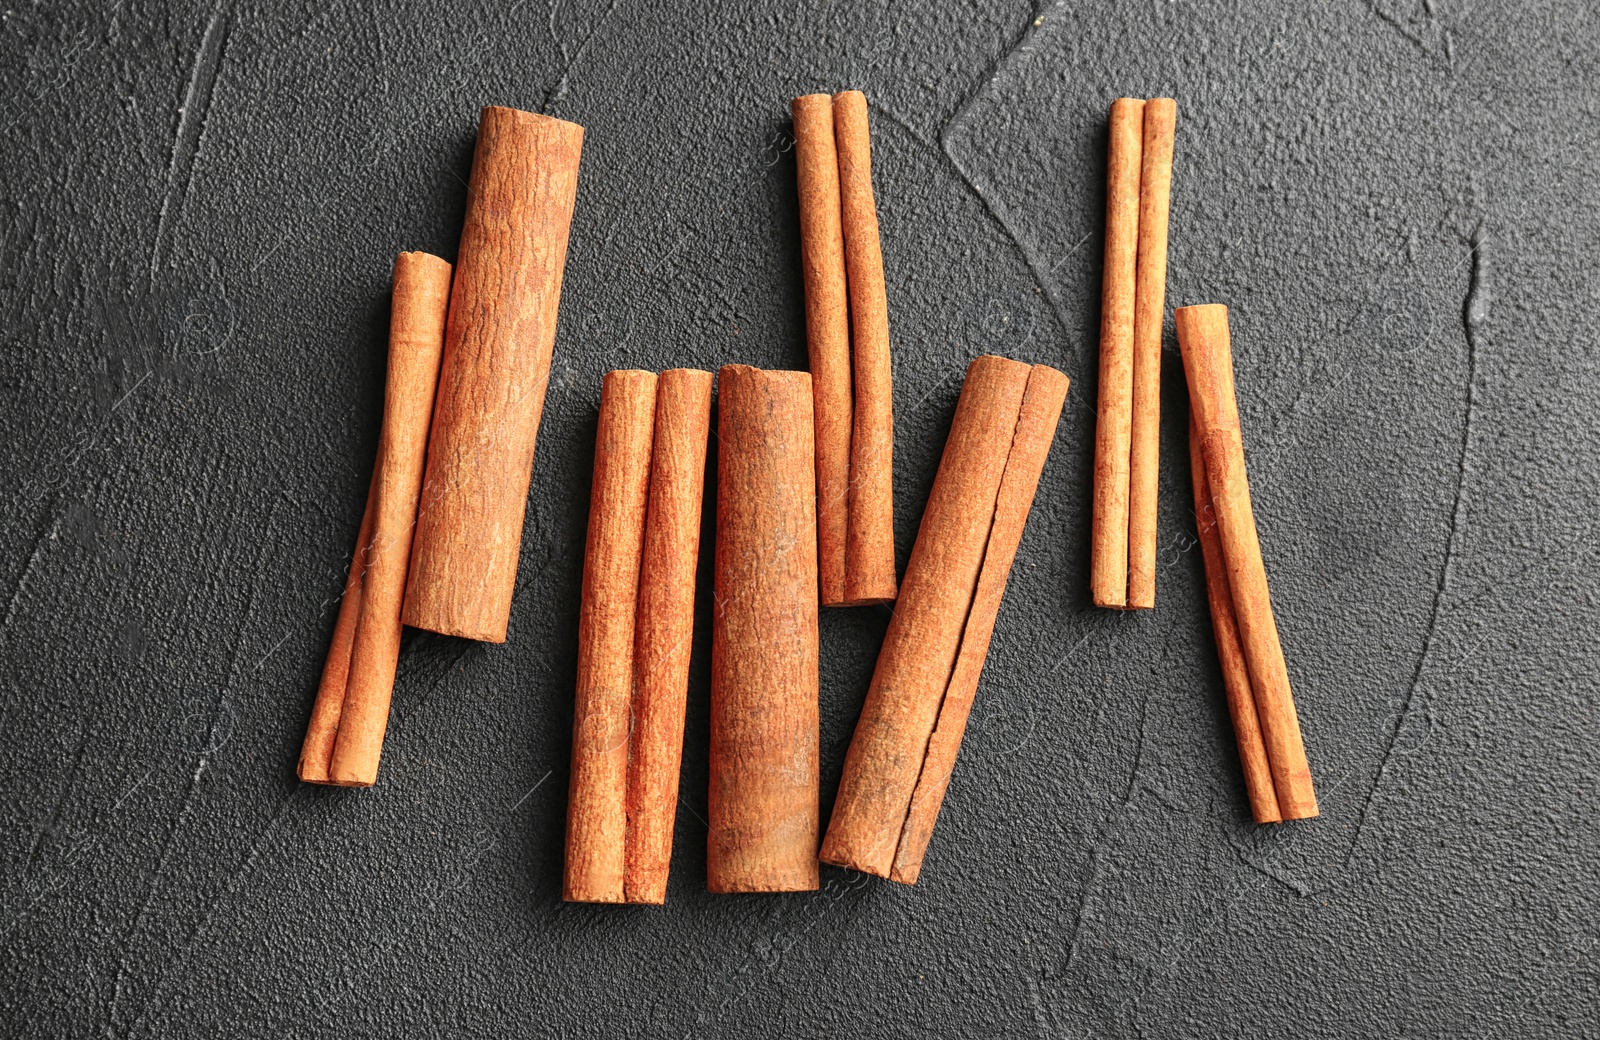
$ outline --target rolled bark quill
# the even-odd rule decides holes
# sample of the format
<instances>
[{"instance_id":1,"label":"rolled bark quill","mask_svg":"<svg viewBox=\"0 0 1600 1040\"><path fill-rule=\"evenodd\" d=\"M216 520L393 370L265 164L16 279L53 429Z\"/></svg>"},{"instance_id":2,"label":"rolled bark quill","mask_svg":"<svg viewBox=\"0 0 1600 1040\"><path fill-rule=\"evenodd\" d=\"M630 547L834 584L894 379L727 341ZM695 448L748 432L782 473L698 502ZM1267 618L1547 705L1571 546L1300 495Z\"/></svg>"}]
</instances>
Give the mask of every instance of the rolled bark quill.
<instances>
[{"instance_id":1,"label":"rolled bark quill","mask_svg":"<svg viewBox=\"0 0 1600 1040\"><path fill-rule=\"evenodd\" d=\"M1281 821L1256 707L1233 613L1232 595L1222 553L1199 434L1192 421L1189 427L1190 460L1196 522L1206 577L1208 601L1230 717L1234 728L1248 798L1254 819L1258 824Z\"/></svg>"},{"instance_id":2,"label":"rolled bark quill","mask_svg":"<svg viewBox=\"0 0 1600 1040\"><path fill-rule=\"evenodd\" d=\"M712 893L817 890L819 717L817 532L811 376L803 372L772 372L731 364L720 369L717 501L710 721L711 726L707 884Z\"/></svg>"},{"instance_id":3,"label":"rolled bark quill","mask_svg":"<svg viewBox=\"0 0 1600 1040\"><path fill-rule=\"evenodd\" d=\"M384 415L366 513L328 659L298 766L301 780L344 786L370 786L376 779L400 649L402 600L422 484L427 440L439 373L451 279L451 264L428 253L401 253L395 263Z\"/></svg>"},{"instance_id":4,"label":"rolled bark quill","mask_svg":"<svg viewBox=\"0 0 1600 1040\"><path fill-rule=\"evenodd\" d=\"M1159 463L1159 397L1168 218L1176 108L1174 100L1120 98L1111 107L1108 158L1107 208L1091 541L1091 595L1096 606L1145 610L1154 606L1156 512Z\"/></svg>"},{"instance_id":5,"label":"rolled bark quill","mask_svg":"<svg viewBox=\"0 0 1600 1040\"><path fill-rule=\"evenodd\" d=\"M1227 580L1239 644L1246 669L1280 817L1285 820L1316 817L1318 807L1272 609L1258 537L1252 512L1234 384L1227 307L1215 304L1178 308L1174 315L1189 388L1191 410L1210 497L1220 561Z\"/></svg>"},{"instance_id":6,"label":"rolled bark quill","mask_svg":"<svg viewBox=\"0 0 1600 1040\"><path fill-rule=\"evenodd\" d=\"M940 466L845 763L838 795L820 854L821 860L910 884L917 880L968 718L1009 573L1070 384L1064 375L1050 367L983 355L969 367Z\"/></svg>"},{"instance_id":7,"label":"rolled bark quill","mask_svg":"<svg viewBox=\"0 0 1600 1040\"><path fill-rule=\"evenodd\" d=\"M893 446L892 383L885 278L872 182L870 129L865 96L858 91L797 97L793 103L808 344L813 381L818 504L820 592L822 605L843 606L891 602L896 596L893 518Z\"/></svg>"},{"instance_id":8,"label":"rolled bark quill","mask_svg":"<svg viewBox=\"0 0 1600 1040\"><path fill-rule=\"evenodd\" d=\"M455 277L422 507L418 520L404 611L405 624L441 633L494 642L504 642L518 565L526 501L550 365L584 129L569 122L507 108L489 107L482 111Z\"/></svg>"},{"instance_id":9,"label":"rolled bark quill","mask_svg":"<svg viewBox=\"0 0 1600 1040\"><path fill-rule=\"evenodd\" d=\"M664 902L681 758L701 505L712 379L710 373L680 369L662 373L611 371L603 379L583 582L563 898L571 901L650 903Z\"/></svg>"}]
</instances>

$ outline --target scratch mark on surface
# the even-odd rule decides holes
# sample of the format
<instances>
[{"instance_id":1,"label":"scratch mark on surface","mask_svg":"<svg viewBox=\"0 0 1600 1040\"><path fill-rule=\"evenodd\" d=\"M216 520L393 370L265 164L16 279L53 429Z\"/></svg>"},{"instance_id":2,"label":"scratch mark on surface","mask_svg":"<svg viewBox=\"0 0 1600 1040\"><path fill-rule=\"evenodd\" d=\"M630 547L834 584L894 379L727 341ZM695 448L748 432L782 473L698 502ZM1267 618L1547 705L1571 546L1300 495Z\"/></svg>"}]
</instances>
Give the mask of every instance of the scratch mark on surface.
<instances>
[{"instance_id":1,"label":"scratch mark on surface","mask_svg":"<svg viewBox=\"0 0 1600 1040\"><path fill-rule=\"evenodd\" d=\"M45 840L58 829L63 808L75 785L88 739L87 728L80 725L80 737L65 779L61 793L57 798L48 820L37 828L24 871L31 873Z\"/></svg>"},{"instance_id":2,"label":"scratch mark on surface","mask_svg":"<svg viewBox=\"0 0 1600 1040\"><path fill-rule=\"evenodd\" d=\"M619 7L621 0L612 0L608 8L593 24L575 50L570 49L557 30L556 22L561 0L551 0L549 7L549 29L552 39L557 43L562 55L563 67L557 81L547 92L540 110L542 114L548 114L552 105L565 99L569 90L571 73L582 58L602 26L611 19Z\"/></svg>"},{"instance_id":3,"label":"scratch mark on surface","mask_svg":"<svg viewBox=\"0 0 1600 1040\"><path fill-rule=\"evenodd\" d=\"M506 811L510 812L514 812L524 804L543 784L553 774L553 770L549 770L525 793Z\"/></svg>"},{"instance_id":4,"label":"scratch mark on surface","mask_svg":"<svg viewBox=\"0 0 1600 1040\"><path fill-rule=\"evenodd\" d=\"M173 138L166 187L159 214L157 228L151 251L149 275L153 287L167 239L188 194L216 84L224 58L229 32L229 21L226 3L220 3L213 11L196 52Z\"/></svg>"},{"instance_id":5,"label":"scratch mark on surface","mask_svg":"<svg viewBox=\"0 0 1600 1040\"><path fill-rule=\"evenodd\" d=\"M54 517L41 531L37 537L29 556L14 585L3 620L0 624L0 637L9 630L13 621L22 592L47 543L56 541L63 514L58 502Z\"/></svg>"},{"instance_id":6,"label":"scratch mark on surface","mask_svg":"<svg viewBox=\"0 0 1600 1040\"><path fill-rule=\"evenodd\" d=\"M179 836L192 812L201 781L211 758L226 741L218 739L219 729L226 716L227 696L237 676L245 627L253 615L269 548L274 543L272 538L262 538L246 603L235 630L229 667L214 704L205 745L199 753L182 802L170 828L144 898L124 939L120 954L106 1024L106 1033L115 1032L117 1012L130 971L130 953L143 923L163 886ZM274 531L280 499L275 498L267 519L267 531Z\"/></svg>"},{"instance_id":7,"label":"scratch mark on surface","mask_svg":"<svg viewBox=\"0 0 1600 1040\"><path fill-rule=\"evenodd\" d=\"M1431 701L1421 688L1437 642L1444 601L1449 591L1466 524L1467 510L1466 479L1470 459L1476 413L1479 340L1489 312L1487 237L1481 219L1471 236L1473 262L1462 317L1467 350L1466 401L1458 459L1457 476L1446 549L1432 601L1428 626L1413 675L1399 712L1391 728L1376 777L1363 802L1345 865L1347 871L1359 850L1377 793L1383 786L1403 730L1420 700L1431 728L1434 720Z\"/></svg>"}]
</instances>

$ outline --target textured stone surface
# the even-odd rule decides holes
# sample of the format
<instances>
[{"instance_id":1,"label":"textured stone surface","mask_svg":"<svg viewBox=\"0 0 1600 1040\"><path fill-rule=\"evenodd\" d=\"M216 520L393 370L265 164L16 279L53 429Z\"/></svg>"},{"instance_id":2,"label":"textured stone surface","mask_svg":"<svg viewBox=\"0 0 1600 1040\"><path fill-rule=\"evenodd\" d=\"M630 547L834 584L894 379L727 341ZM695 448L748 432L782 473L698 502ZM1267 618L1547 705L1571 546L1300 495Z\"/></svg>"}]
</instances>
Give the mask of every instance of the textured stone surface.
<instances>
[{"instance_id":1,"label":"textured stone surface","mask_svg":"<svg viewBox=\"0 0 1600 1040\"><path fill-rule=\"evenodd\" d=\"M1593 311L1600 298L1600 19L1588 3L1074 4L651 5L643 0L570 0L447 15L386 5L128 3L16 6L0 14L0 336L0 611L0 1024L13 1036L745 1035L1595 1035L1600 1001L1595 541L1600 482ZM1076 380L1002 610L968 738L919 885L912 890L830 869L813 896L715 897L703 893L709 550L705 560L674 874L664 910L563 906L559 886L581 556L599 379L609 367L804 365L789 98L850 85L875 102L877 173L896 357L898 539L903 567L968 358L985 351L1059 366ZM477 108L489 102L545 110L588 127L567 284L507 646L408 635L380 787L364 792L300 787L292 775L377 440L389 269L399 249L455 254ZM1132 617L1088 607L1087 540L1106 108L1119 93L1179 98L1168 303L1228 302L1258 519L1324 817L1299 826L1251 827L1226 720L1187 504L1181 370L1169 339L1157 610ZM825 812L888 613L824 612L822 709Z\"/></svg>"}]
</instances>

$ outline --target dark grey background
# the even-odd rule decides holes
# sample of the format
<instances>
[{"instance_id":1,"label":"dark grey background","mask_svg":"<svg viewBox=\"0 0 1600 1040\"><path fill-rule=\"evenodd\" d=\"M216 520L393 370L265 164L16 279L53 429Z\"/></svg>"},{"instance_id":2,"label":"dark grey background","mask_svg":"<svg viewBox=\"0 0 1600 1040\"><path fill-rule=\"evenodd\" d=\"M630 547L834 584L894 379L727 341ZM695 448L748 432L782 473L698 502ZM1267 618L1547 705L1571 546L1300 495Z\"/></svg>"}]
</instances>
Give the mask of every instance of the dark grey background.
<instances>
[{"instance_id":1,"label":"dark grey background","mask_svg":"<svg viewBox=\"0 0 1600 1040\"><path fill-rule=\"evenodd\" d=\"M422 5L129 3L17 4L0 15L0 313L3 447L0 1030L11 1036L434 1035L1593 1035L1600 1030L1596 763L1597 306L1600 302L1600 22L1589 3L1172 3L728 4L719 14L634 0L542 0L441 15ZM967 361L985 351L1062 367L1075 384L1008 589L968 739L918 887L828 870L814 895L716 898L703 892L707 698L704 585L671 891L665 909L565 907L559 894L578 591L598 381L612 367L805 365L788 99L847 86L868 92L895 342L898 551L907 558ZM543 110L588 127L557 345L507 645L408 636L380 786L362 793L301 786L292 773L358 521L379 422L390 264L399 249L455 254L478 107L489 102ZM1257 516L1324 816L1303 825L1250 825L1212 649L1189 507L1181 365L1167 344L1158 609L1126 616L1088 607L1086 569L1107 105L1119 94L1179 98L1168 303L1229 303ZM826 811L888 611L823 615L822 738Z\"/></svg>"}]
</instances>

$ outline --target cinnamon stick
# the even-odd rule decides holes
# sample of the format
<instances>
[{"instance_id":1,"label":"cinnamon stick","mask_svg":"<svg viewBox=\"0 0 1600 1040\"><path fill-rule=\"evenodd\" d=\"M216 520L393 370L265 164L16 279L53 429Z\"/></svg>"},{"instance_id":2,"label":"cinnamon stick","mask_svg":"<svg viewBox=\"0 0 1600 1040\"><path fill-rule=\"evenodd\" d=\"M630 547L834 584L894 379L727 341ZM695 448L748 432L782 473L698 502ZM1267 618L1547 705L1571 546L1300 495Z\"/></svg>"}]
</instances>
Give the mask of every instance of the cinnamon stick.
<instances>
[{"instance_id":1,"label":"cinnamon stick","mask_svg":"<svg viewBox=\"0 0 1600 1040\"><path fill-rule=\"evenodd\" d=\"M1129 470L1132 417L1134 318L1144 100L1120 97L1111 106L1109 145L1100 355L1091 534L1091 595L1096 606L1121 608L1128 605Z\"/></svg>"},{"instance_id":2,"label":"cinnamon stick","mask_svg":"<svg viewBox=\"0 0 1600 1040\"><path fill-rule=\"evenodd\" d=\"M337 736L356 628L360 619L363 581L376 511L378 471L375 467L369 486L364 512L353 552L329 650L319 684L296 772L302 781L324 783L328 782L328 768Z\"/></svg>"},{"instance_id":3,"label":"cinnamon stick","mask_svg":"<svg viewBox=\"0 0 1600 1040\"><path fill-rule=\"evenodd\" d=\"M657 384L654 440L635 633L632 725L629 748L624 899L631 903L661 903L665 900L678 795L694 616L694 601L713 378L710 372L676 368L662 373Z\"/></svg>"},{"instance_id":4,"label":"cinnamon stick","mask_svg":"<svg viewBox=\"0 0 1600 1040\"><path fill-rule=\"evenodd\" d=\"M1153 608L1155 599L1161 351L1168 240L1168 222L1176 112L1175 100L1168 98L1148 99L1143 108L1141 162L1132 357L1132 409L1129 452L1128 545L1128 608Z\"/></svg>"},{"instance_id":5,"label":"cinnamon stick","mask_svg":"<svg viewBox=\"0 0 1600 1040\"><path fill-rule=\"evenodd\" d=\"M845 763L838 795L820 854L820 860L908 883L915 883L967 722L1008 575L1064 402L1069 380L1054 369L984 355L971 363L912 555Z\"/></svg>"},{"instance_id":6,"label":"cinnamon stick","mask_svg":"<svg viewBox=\"0 0 1600 1040\"><path fill-rule=\"evenodd\" d=\"M813 383L817 496L818 548L821 603L829 606L845 603L846 544L849 521L850 465L853 412L849 305L841 217L840 181L832 95L814 94L795 98L792 104L800 220L800 247L804 289L809 365Z\"/></svg>"},{"instance_id":7,"label":"cinnamon stick","mask_svg":"<svg viewBox=\"0 0 1600 1040\"><path fill-rule=\"evenodd\" d=\"M1234 728L1248 799L1257 824L1281 821L1245 659L1240 646L1231 593L1211 499L1200 435L1192 421L1189 426L1190 460L1196 522L1203 557L1208 601L1230 717Z\"/></svg>"},{"instance_id":8,"label":"cinnamon stick","mask_svg":"<svg viewBox=\"0 0 1600 1040\"><path fill-rule=\"evenodd\" d=\"M872 177L870 130L866 99L859 90L836 93L832 104L838 158L842 227L850 306L850 325L854 383L854 400L849 479L849 520L847 530L844 595L847 606L891 602L896 598L892 462L893 450L892 383L886 286Z\"/></svg>"},{"instance_id":9,"label":"cinnamon stick","mask_svg":"<svg viewBox=\"0 0 1600 1040\"><path fill-rule=\"evenodd\" d=\"M623 902L624 896L627 780L635 630L649 488L657 378L652 372L614 371L606 373L602 386L581 598L563 898L570 901Z\"/></svg>"},{"instance_id":10,"label":"cinnamon stick","mask_svg":"<svg viewBox=\"0 0 1600 1040\"><path fill-rule=\"evenodd\" d=\"M1315 817L1319 812L1273 613L1250 499L1234 385L1227 308L1219 303L1180 308L1175 313L1177 331L1190 391L1191 411L1201 442L1204 465L1238 631L1280 814L1285 820Z\"/></svg>"},{"instance_id":11,"label":"cinnamon stick","mask_svg":"<svg viewBox=\"0 0 1600 1040\"><path fill-rule=\"evenodd\" d=\"M426 252L401 253L395 261L384 413L368 506L371 521L362 540L358 594L342 605L335 641L301 757L301 779L343 786L370 786L376 780L400 650L401 607L424 468L426 446L438 378L451 279L451 264ZM348 653L342 684L335 684L334 657ZM347 652L340 642L347 609L352 612ZM336 687L339 707L331 708Z\"/></svg>"},{"instance_id":12,"label":"cinnamon stick","mask_svg":"<svg viewBox=\"0 0 1600 1040\"><path fill-rule=\"evenodd\" d=\"M708 888L714 892L812 891L818 887L818 610L812 388L808 373L764 371L738 364L720 370L717 517L712 659L709 824L707 851Z\"/></svg>"},{"instance_id":13,"label":"cinnamon stick","mask_svg":"<svg viewBox=\"0 0 1600 1040\"><path fill-rule=\"evenodd\" d=\"M422 507L418 521L404 613L405 623L437 632L493 642L504 642L518 565L526 500L551 357L584 128L551 117L491 106L482 112L454 285Z\"/></svg>"}]
</instances>

